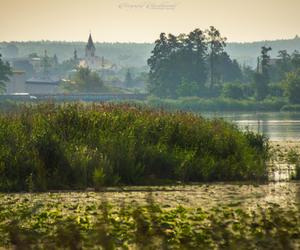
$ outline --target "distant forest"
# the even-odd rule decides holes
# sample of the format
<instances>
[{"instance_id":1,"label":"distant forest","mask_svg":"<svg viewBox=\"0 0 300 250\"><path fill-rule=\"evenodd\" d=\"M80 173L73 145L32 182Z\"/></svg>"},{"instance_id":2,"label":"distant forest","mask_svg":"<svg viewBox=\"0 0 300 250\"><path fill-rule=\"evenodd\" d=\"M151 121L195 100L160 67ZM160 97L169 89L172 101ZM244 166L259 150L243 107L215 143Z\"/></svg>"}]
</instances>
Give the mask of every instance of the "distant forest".
<instances>
[{"instance_id":1,"label":"distant forest","mask_svg":"<svg viewBox=\"0 0 300 250\"><path fill-rule=\"evenodd\" d=\"M24 57L30 54L35 53L39 55L43 55L45 50L47 50L49 56L56 54L60 62L69 59L73 56L74 50L76 49L79 57L84 57L85 42L70 42L48 41L39 41L37 42L13 42L9 43L5 42L0 42L0 52L5 57L14 57L15 53L10 51L9 45L14 44L17 48L17 57ZM129 67L143 67L147 65L147 59L149 58L154 47L154 43L95 43L96 47L96 53L98 56L102 56L114 63L120 66ZM232 59L236 59L241 65L245 64L254 67L256 66L257 58L260 54L261 46L268 46L272 47L272 51L270 53L271 57L276 57L279 50L283 50L285 49L290 53L296 50L300 51L300 39L297 35L294 39L267 41L263 41L248 43L227 43L226 52L230 55Z\"/></svg>"}]
</instances>

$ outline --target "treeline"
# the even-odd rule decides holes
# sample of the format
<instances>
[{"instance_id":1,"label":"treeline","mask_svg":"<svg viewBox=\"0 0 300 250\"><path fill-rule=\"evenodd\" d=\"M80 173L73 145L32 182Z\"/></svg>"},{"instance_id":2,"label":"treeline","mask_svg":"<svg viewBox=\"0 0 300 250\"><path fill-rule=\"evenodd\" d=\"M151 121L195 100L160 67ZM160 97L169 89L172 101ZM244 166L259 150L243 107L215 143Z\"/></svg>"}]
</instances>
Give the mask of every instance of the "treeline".
<instances>
[{"instance_id":1,"label":"treeline","mask_svg":"<svg viewBox=\"0 0 300 250\"><path fill-rule=\"evenodd\" d=\"M60 62L67 60L71 58L75 48L78 52L78 57L84 57L84 47L87 42L37 41L19 42L13 41L15 42L0 42L0 51L4 56L11 57L18 56L22 57L27 56L32 53L36 53L42 55L46 49L51 56L55 54L57 55ZM97 43L95 44L98 55L103 56L113 62L118 64L119 62L125 66L131 66L138 67L145 66L155 44L151 43ZM259 55L259 51L262 46L269 46L273 48L271 54L272 58L277 56L277 51L285 49L290 53L295 50L300 50L300 37L296 37L293 39L266 41L262 41L247 43L229 43L225 50L231 57L238 60L240 64L245 64L255 68L256 64L256 59ZM11 47L10 45L14 45L17 49Z\"/></svg>"},{"instance_id":2,"label":"treeline","mask_svg":"<svg viewBox=\"0 0 300 250\"><path fill-rule=\"evenodd\" d=\"M261 55L258 59L257 71L254 75L254 88L257 100L262 100L268 96L282 97L287 96L291 104L300 103L300 60L300 54L297 50L290 54L285 50L279 51L277 59L272 61L268 53L273 49L270 47L265 47L265 46L261 48Z\"/></svg>"},{"instance_id":3,"label":"treeline","mask_svg":"<svg viewBox=\"0 0 300 250\"><path fill-rule=\"evenodd\" d=\"M155 41L155 46L152 52L152 56L148 60L148 64L150 68L149 76L150 86L150 92L156 95L164 97L170 97L194 95L207 96L216 96L220 83L225 82L229 82L241 80L243 76L240 68L236 60L231 60L229 56L225 51L226 42L226 38L222 37L219 31L211 26L208 30L204 31L197 29L187 34L181 34L177 36L170 34L161 33L159 39Z\"/></svg>"},{"instance_id":4,"label":"treeline","mask_svg":"<svg viewBox=\"0 0 300 250\"><path fill-rule=\"evenodd\" d=\"M34 106L25 106L17 111L0 114L0 191L15 191L28 190L36 191L56 189L84 189L88 187L98 188L102 186L125 184L153 184L168 180L172 182L252 180L261 180L266 178L266 161L268 157L268 142L263 136L254 134L250 132L241 132L233 125L221 120L207 120L201 117L186 113L168 113L125 105L87 105L71 104L67 105L42 104Z\"/></svg>"},{"instance_id":5,"label":"treeline","mask_svg":"<svg viewBox=\"0 0 300 250\"><path fill-rule=\"evenodd\" d=\"M35 42L22 42L0 43L0 53L2 53L4 57L26 57L31 54L35 53L39 55L43 55L46 49L49 55L50 56L57 55L59 62L66 61L73 57L74 50L78 51L78 57L82 59L85 55L85 50L86 42L69 42L47 41L37 41ZM147 58L149 57L154 44L149 43L101 43L95 42L96 51L96 55L103 56L110 61L118 65L129 67L142 67L146 65Z\"/></svg>"},{"instance_id":6,"label":"treeline","mask_svg":"<svg viewBox=\"0 0 300 250\"><path fill-rule=\"evenodd\" d=\"M232 60L226 51L226 38L222 36L216 28L212 27L204 31L197 29L187 34L175 35L162 33L156 42L151 56L148 60L148 64L150 68L149 77L149 90L154 95L165 98L174 98L188 96L195 96L208 98L219 97L237 99L252 99L261 101L268 97L275 98L283 98L287 97L291 103L300 103L300 97L299 93L300 85L299 71L300 65L300 54L297 50L290 54L285 50L279 50L277 58L271 58L270 53L273 48L264 46L260 49L260 55L257 59L257 65L255 69L245 66L240 66L236 60Z\"/></svg>"},{"instance_id":7,"label":"treeline","mask_svg":"<svg viewBox=\"0 0 300 250\"><path fill-rule=\"evenodd\" d=\"M257 63L257 57L259 56L261 47L266 46L272 47L270 54L272 58L276 58L278 51L286 49L290 53L296 50L300 51L300 38L297 34L293 39L282 39L262 41L250 42L239 43L235 42L231 42L227 44L226 50L231 57L236 59L242 64L248 65L252 67L256 67Z\"/></svg>"}]
</instances>

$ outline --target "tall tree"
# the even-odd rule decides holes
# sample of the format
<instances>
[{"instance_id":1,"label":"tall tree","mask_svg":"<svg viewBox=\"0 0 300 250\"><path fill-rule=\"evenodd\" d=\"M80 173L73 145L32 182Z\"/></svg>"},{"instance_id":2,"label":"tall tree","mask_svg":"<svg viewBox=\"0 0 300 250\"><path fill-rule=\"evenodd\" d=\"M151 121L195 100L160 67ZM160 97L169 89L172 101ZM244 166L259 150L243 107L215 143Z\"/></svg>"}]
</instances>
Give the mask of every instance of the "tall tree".
<instances>
[{"instance_id":1,"label":"tall tree","mask_svg":"<svg viewBox=\"0 0 300 250\"><path fill-rule=\"evenodd\" d=\"M167 95L168 90L166 86L166 69L169 51L168 50L168 41L165 33L161 33L159 39L156 40L154 48L152 52L152 56L149 58L147 62L150 68L149 76L150 86L150 92L151 92L157 95L161 95L163 96Z\"/></svg>"},{"instance_id":2,"label":"tall tree","mask_svg":"<svg viewBox=\"0 0 300 250\"><path fill-rule=\"evenodd\" d=\"M295 50L292 55L292 64L295 70L299 69L300 67L300 55L299 51Z\"/></svg>"},{"instance_id":3,"label":"tall tree","mask_svg":"<svg viewBox=\"0 0 300 250\"><path fill-rule=\"evenodd\" d=\"M270 60L270 55L268 53L273 49L270 47L263 46L261 50L261 71L264 77L268 80L269 80L269 76Z\"/></svg>"},{"instance_id":4,"label":"tall tree","mask_svg":"<svg viewBox=\"0 0 300 250\"><path fill-rule=\"evenodd\" d=\"M277 82L283 80L285 76L286 73L291 71L293 67L291 57L287 51L288 50L282 50L278 51L278 60L277 60L273 75L277 76L274 80L274 76L272 79Z\"/></svg>"},{"instance_id":5,"label":"tall tree","mask_svg":"<svg viewBox=\"0 0 300 250\"><path fill-rule=\"evenodd\" d=\"M242 75L244 84L245 83L252 83L254 77L255 71L255 70L251 68L251 67L247 65L243 65L242 70Z\"/></svg>"},{"instance_id":6,"label":"tall tree","mask_svg":"<svg viewBox=\"0 0 300 250\"><path fill-rule=\"evenodd\" d=\"M9 76L13 75L12 74L12 70L8 62L5 63L2 59L2 55L0 53L0 92L4 92L6 87L6 82L10 81L9 80Z\"/></svg>"},{"instance_id":7,"label":"tall tree","mask_svg":"<svg viewBox=\"0 0 300 250\"><path fill-rule=\"evenodd\" d=\"M218 75L219 83L228 82L234 82L241 81L242 79L242 71L237 61L235 60L231 60L230 56L224 51L219 55L218 62L216 66L216 72L218 72Z\"/></svg>"},{"instance_id":8,"label":"tall tree","mask_svg":"<svg viewBox=\"0 0 300 250\"><path fill-rule=\"evenodd\" d=\"M207 46L205 42L205 35L201 30L197 29L187 34L181 34L177 36L170 34L167 36L163 33L161 34L159 39L155 42L155 46L151 56L148 61L150 68L149 78L150 84L150 91L155 94L162 96L176 96L178 87L184 79L185 82L196 82L197 85L204 86L206 81L207 75L206 64Z\"/></svg>"},{"instance_id":9,"label":"tall tree","mask_svg":"<svg viewBox=\"0 0 300 250\"><path fill-rule=\"evenodd\" d=\"M269 51L271 51L271 47L262 46L261 51L261 55L258 61L257 72L255 76L256 94L257 99L259 100L263 100L268 94L268 86L270 79L269 72L270 64L270 60Z\"/></svg>"},{"instance_id":10,"label":"tall tree","mask_svg":"<svg viewBox=\"0 0 300 250\"><path fill-rule=\"evenodd\" d=\"M220 32L214 27L210 25L210 28L206 31L207 35L207 39L209 50L209 56L210 76L210 89L214 89L212 88L219 82L220 78L220 74L217 69L217 65L220 61L220 57L224 51L224 49L226 46L226 38L221 36Z\"/></svg>"},{"instance_id":11,"label":"tall tree","mask_svg":"<svg viewBox=\"0 0 300 250\"><path fill-rule=\"evenodd\" d=\"M285 80L284 79L285 92L288 97L290 102L294 104L300 104L300 70L292 72L291 72L287 74Z\"/></svg>"},{"instance_id":12,"label":"tall tree","mask_svg":"<svg viewBox=\"0 0 300 250\"><path fill-rule=\"evenodd\" d=\"M207 68L206 64L207 54L207 47L205 33L199 29L195 29L194 31L190 32L188 36L185 40L184 46L186 49L189 56L188 57L190 61L190 71L191 71L189 76L186 76L189 81L194 82L198 84L200 89L203 89L207 79Z\"/></svg>"}]
</instances>

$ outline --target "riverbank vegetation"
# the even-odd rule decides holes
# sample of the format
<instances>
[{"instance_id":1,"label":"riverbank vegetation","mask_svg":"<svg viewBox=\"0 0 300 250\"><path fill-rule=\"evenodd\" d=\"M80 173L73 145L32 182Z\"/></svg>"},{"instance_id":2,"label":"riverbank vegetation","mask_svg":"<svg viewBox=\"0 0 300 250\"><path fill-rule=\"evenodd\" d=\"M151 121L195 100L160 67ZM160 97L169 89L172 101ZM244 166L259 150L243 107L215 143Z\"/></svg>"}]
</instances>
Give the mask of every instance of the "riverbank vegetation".
<instances>
[{"instance_id":1,"label":"riverbank vegetation","mask_svg":"<svg viewBox=\"0 0 300 250\"><path fill-rule=\"evenodd\" d=\"M28 190L37 191L53 189L84 189L88 187L94 187L99 188L106 185L158 183L158 180L180 181L184 182L201 181L261 180L266 178L266 162L268 158L268 142L265 137L251 132L240 132L236 126L219 119L208 120L196 115L181 112L177 113L170 113L162 111L156 111L131 105L99 105L67 104L63 105L47 104L41 104L30 106L24 106L18 110L0 114L0 191L17 191Z\"/></svg>"},{"instance_id":2,"label":"riverbank vegetation","mask_svg":"<svg viewBox=\"0 0 300 250\"><path fill-rule=\"evenodd\" d=\"M149 96L145 102L145 103L151 107L158 108L163 108L167 110L187 111L198 112L202 112L211 111L209 112L218 111L281 111L289 111L291 110L289 105L287 105L287 100L281 98L267 99L262 101L250 100L242 100L226 98L212 98L190 97L182 97L175 99L160 98L153 96Z\"/></svg>"},{"instance_id":3,"label":"riverbank vegetation","mask_svg":"<svg viewBox=\"0 0 300 250\"><path fill-rule=\"evenodd\" d=\"M275 59L270 57L271 47L262 46L260 55L257 59L257 65L255 69L244 65L243 67L226 52L226 39L215 27L211 27L205 31L197 29L187 34L181 34L177 36L170 34L161 33L160 37L155 42L155 46L149 59L148 64L150 68L149 75L149 90L151 94L162 99L169 99L165 102L176 104L182 103L184 109L185 109L182 98L199 97L198 101L194 98L194 109L198 105L197 111L208 110L212 111L216 109L220 111L225 110L279 110L286 105L293 104L291 105L300 104L300 79L299 75L300 61L300 54L297 50L289 54L286 49L278 51L278 55ZM221 103L220 107L214 103ZM273 104L269 105L271 99ZM236 107L238 103L240 108Z\"/></svg>"}]
</instances>

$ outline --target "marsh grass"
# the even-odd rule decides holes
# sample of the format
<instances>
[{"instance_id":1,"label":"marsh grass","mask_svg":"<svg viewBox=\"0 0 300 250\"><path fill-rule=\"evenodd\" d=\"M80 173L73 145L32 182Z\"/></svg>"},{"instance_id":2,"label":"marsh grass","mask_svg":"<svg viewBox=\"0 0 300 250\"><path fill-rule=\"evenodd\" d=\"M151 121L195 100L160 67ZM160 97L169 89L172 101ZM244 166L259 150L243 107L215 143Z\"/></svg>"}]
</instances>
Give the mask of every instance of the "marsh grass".
<instances>
[{"instance_id":1,"label":"marsh grass","mask_svg":"<svg viewBox=\"0 0 300 250\"><path fill-rule=\"evenodd\" d=\"M281 111L289 111L289 106L287 100L280 98L272 98L261 101L258 101L254 99L246 99L240 100L220 97L216 98L187 97L183 97L176 99L163 99L153 96L149 96L146 101L146 104L152 107L159 108L163 108L169 110L180 110L196 112L217 111L280 111L282 107L284 109Z\"/></svg>"},{"instance_id":2,"label":"marsh grass","mask_svg":"<svg viewBox=\"0 0 300 250\"><path fill-rule=\"evenodd\" d=\"M61 104L46 103L35 105L23 105L17 110L0 114L0 191L40 191L64 189L85 189L89 187L101 188L101 186L142 184L146 182L157 183L182 181L180 182L205 181L262 180L266 178L266 162L268 158L268 141L265 137L249 132L242 132L234 125L220 119L208 120L200 116L182 112L172 113L160 110L156 111L148 108L126 104Z\"/></svg>"}]
</instances>

